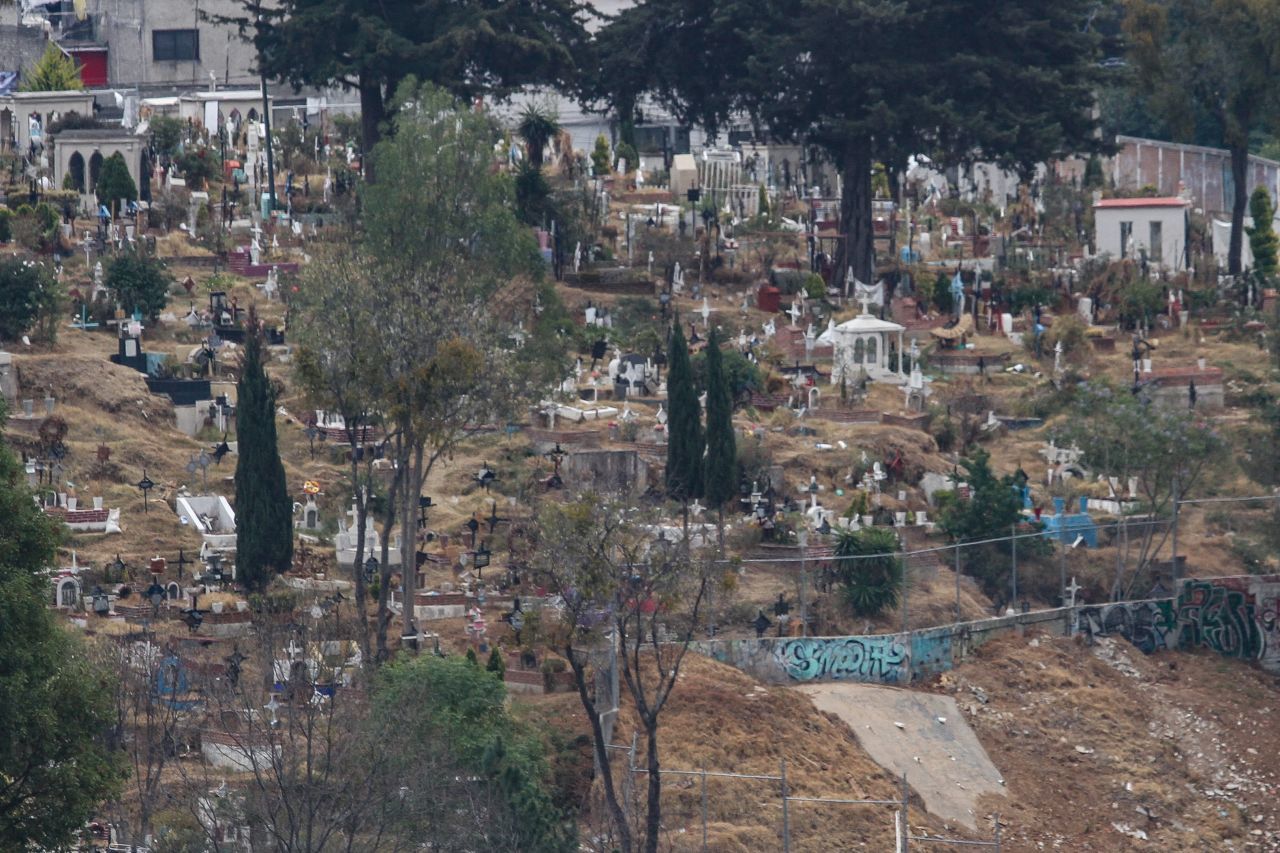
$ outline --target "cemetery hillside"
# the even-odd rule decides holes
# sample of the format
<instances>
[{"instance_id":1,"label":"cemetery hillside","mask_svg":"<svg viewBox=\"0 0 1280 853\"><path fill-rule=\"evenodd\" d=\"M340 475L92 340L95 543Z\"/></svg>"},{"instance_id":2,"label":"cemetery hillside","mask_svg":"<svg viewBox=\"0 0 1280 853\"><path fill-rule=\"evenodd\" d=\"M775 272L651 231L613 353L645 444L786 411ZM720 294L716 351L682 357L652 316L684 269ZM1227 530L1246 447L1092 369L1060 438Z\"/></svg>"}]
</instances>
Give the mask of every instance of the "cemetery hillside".
<instances>
[{"instance_id":1,"label":"cemetery hillside","mask_svg":"<svg viewBox=\"0 0 1280 853\"><path fill-rule=\"evenodd\" d=\"M777 0L382 4L358 0L215 0L177 18L158 0L9 4L0 31L0 852L241 853L917 851L1280 851L1280 129L1280 10L1242 0L1068 0L1019 2Z\"/></svg>"}]
</instances>

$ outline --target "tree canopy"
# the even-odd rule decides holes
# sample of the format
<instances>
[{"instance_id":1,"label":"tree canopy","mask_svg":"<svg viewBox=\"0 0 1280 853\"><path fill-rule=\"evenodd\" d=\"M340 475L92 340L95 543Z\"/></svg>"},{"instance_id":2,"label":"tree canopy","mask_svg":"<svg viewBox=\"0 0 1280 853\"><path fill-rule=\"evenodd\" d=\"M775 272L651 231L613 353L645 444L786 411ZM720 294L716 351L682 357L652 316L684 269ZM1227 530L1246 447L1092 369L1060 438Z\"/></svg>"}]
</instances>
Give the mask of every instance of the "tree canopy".
<instances>
[{"instance_id":1,"label":"tree canopy","mask_svg":"<svg viewBox=\"0 0 1280 853\"><path fill-rule=\"evenodd\" d=\"M237 23L242 34L253 38L265 75L297 86L338 85L359 90L365 151L371 150L381 137L381 126L392 110L392 100L401 82L410 75L428 81L464 100L505 97L525 85L568 85L576 73L576 55L586 40L584 5L574 0L546 0L536 3L424 0L392 4L361 0L289 0L269 5L257 0L241 0L244 14L220 19Z\"/></svg>"},{"instance_id":2,"label":"tree canopy","mask_svg":"<svg viewBox=\"0 0 1280 853\"><path fill-rule=\"evenodd\" d=\"M121 767L104 743L112 712L104 673L90 665L80 641L57 625L47 605L51 590L43 571L55 562L60 525L44 515L31 498L21 464L0 438L0 847L7 850L54 849L70 842L73 833L80 830L102 800L114 794L122 782ZM6 415L0 400L0 419Z\"/></svg>"},{"instance_id":3,"label":"tree canopy","mask_svg":"<svg viewBox=\"0 0 1280 853\"><path fill-rule=\"evenodd\" d=\"M136 201L138 196L137 187L120 152L116 152L104 161L94 190L100 203L109 207L114 214L118 213L120 201Z\"/></svg>"},{"instance_id":4,"label":"tree canopy","mask_svg":"<svg viewBox=\"0 0 1280 853\"><path fill-rule=\"evenodd\" d=\"M19 87L20 91L31 92L83 90L84 86L75 60L61 50L53 41L49 41L42 56L23 78Z\"/></svg>"},{"instance_id":5,"label":"tree canopy","mask_svg":"<svg viewBox=\"0 0 1280 853\"><path fill-rule=\"evenodd\" d=\"M909 154L926 152L945 164L981 159L1026 169L1051 157L1094 147L1093 93L1098 77L1095 36L1083 27L1094 0L1040 0L998 7L981 0L803 0L795 4L748 0L711 4L698 0L650 0L612 19L600 38L653 47L641 65L650 72L645 85L684 120L716 130L745 112L759 132L771 138L795 139L819 148L839 170L844 186L840 231L845 238L835 259L838 272L849 266L860 280L872 280L871 172L875 162L884 162L893 176L903 171ZM611 88L633 91L640 83L625 77ZM625 92L611 96L615 106L627 104Z\"/></svg>"},{"instance_id":6,"label":"tree canopy","mask_svg":"<svg viewBox=\"0 0 1280 853\"><path fill-rule=\"evenodd\" d=\"M106 270L105 285L115 292L118 303L128 314L138 310L153 321L166 306L168 288L171 282L163 262L136 251L120 253L111 260Z\"/></svg>"},{"instance_id":7,"label":"tree canopy","mask_svg":"<svg viewBox=\"0 0 1280 853\"><path fill-rule=\"evenodd\" d=\"M1138 70L1137 81L1153 110L1168 122L1177 139L1192 142L1207 115L1217 130L1214 142L1227 148L1231 153L1232 226L1227 269L1232 275L1241 273L1244 221L1248 200L1248 161L1250 134L1268 126L1277 107L1275 81L1280 68L1274 36L1280 26L1280 10L1275 4L1238 0L1132 0L1124 24L1130 47L1130 54Z\"/></svg>"},{"instance_id":8,"label":"tree canopy","mask_svg":"<svg viewBox=\"0 0 1280 853\"><path fill-rule=\"evenodd\" d=\"M236 562L238 579L249 589L261 591L275 576L289 569L292 562L292 504L288 496L284 470L279 454L275 421L276 394L264 370L262 331L252 311L237 395L236 419L238 450L235 476L236 498Z\"/></svg>"}]
</instances>

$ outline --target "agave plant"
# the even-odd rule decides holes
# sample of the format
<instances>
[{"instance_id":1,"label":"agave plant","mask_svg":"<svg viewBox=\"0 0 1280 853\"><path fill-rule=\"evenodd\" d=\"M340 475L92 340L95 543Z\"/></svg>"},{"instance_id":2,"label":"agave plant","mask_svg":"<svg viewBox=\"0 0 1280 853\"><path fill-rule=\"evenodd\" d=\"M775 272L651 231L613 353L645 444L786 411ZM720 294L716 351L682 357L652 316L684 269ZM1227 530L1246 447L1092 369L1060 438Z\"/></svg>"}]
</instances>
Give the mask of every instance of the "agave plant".
<instances>
[{"instance_id":1,"label":"agave plant","mask_svg":"<svg viewBox=\"0 0 1280 853\"><path fill-rule=\"evenodd\" d=\"M560 132L561 128L558 117L549 106L534 103L526 106L521 115L517 131L526 144L528 161L534 169L542 169L545 146Z\"/></svg>"}]
</instances>

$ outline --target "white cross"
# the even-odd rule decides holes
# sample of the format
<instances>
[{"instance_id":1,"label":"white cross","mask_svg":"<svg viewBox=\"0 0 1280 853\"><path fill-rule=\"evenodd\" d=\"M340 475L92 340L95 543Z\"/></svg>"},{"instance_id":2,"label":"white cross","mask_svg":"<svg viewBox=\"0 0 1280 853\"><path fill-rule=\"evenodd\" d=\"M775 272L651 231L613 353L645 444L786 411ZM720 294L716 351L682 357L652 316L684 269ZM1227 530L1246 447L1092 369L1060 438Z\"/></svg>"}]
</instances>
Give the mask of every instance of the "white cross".
<instances>
[{"instance_id":1,"label":"white cross","mask_svg":"<svg viewBox=\"0 0 1280 853\"><path fill-rule=\"evenodd\" d=\"M1083 588L1077 584L1075 577L1073 576L1069 585L1064 590L1069 596L1069 600L1068 607L1075 607L1076 599L1076 593Z\"/></svg>"}]
</instances>

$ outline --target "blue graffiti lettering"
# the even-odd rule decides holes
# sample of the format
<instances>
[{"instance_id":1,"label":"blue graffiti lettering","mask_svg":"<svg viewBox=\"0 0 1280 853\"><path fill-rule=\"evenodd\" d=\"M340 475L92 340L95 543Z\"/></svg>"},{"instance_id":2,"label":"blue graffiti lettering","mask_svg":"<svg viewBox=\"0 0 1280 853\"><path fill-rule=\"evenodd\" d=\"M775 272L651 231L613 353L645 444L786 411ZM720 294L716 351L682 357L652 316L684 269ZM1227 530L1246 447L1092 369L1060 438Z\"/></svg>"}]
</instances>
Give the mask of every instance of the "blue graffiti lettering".
<instances>
[{"instance_id":1,"label":"blue graffiti lettering","mask_svg":"<svg viewBox=\"0 0 1280 853\"><path fill-rule=\"evenodd\" d=\"M879 637L849 637L830 639L816 639L810 638L789 640L777 645L775 653L780 663L790 678L800 681L823 679L867 681L889 683L909 680L910 656L902 643L894 636Z\"/></svg>"}]
</instances>

